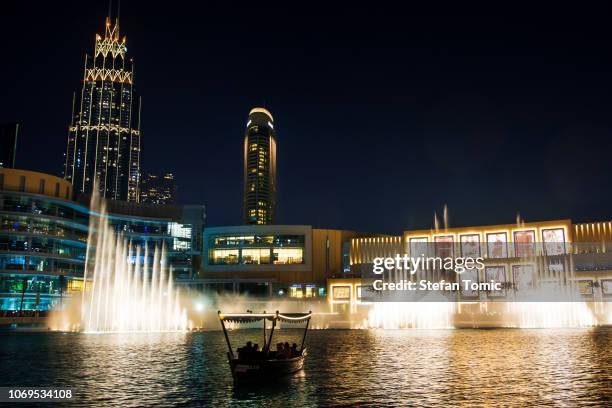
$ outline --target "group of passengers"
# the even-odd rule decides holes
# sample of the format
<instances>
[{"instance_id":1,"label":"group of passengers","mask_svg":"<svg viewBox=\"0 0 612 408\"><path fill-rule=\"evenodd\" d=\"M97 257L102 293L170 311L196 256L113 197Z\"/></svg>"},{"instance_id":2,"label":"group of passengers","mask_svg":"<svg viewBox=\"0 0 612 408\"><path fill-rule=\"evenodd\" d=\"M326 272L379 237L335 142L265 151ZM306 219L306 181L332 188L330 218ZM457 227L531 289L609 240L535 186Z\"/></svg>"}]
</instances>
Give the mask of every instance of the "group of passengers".
<instances>
[{"instance_id":1,"label":"group of passengers","mask_svg":"<svg viewBox=\"0 0 612 408\"><path fill-rule=\"evenodd\" d=\"M244 347L238 348L238 355L239 359L252 359L261 358L262 350L260 350L258 344L254 344L249 340Z\"/></svg>"},{"instance_id":2,"label":"group of passengers","mask_svg":"<svg viewBox=\"0 0 612 408\"><path fill-rule=\"evenodd\" d=\"M287 359L299 356L296 343L293 343L290 348L288 341L284 343L280 342L276 346L276 352L275 357L278 359Z\"/></svg>"},{"instance_id":3,"label":"group of passengers","mask_svg":"<svg viewBox=\"0 0 612 408\"><path fill-rule=\"evenodd\" d=\"M259 350L259 344L254 344L249 340L244 347L238 348L238 359L263 359L268 355L273 358L280 359L287 359L299 356L301 352L297 349L297 345L295 342L290 346L288 342L283 343L281 342L277 343L276 347L276 351L270 352L269 354L265 353L264 349Z\"/></svg>"}]
</instances>

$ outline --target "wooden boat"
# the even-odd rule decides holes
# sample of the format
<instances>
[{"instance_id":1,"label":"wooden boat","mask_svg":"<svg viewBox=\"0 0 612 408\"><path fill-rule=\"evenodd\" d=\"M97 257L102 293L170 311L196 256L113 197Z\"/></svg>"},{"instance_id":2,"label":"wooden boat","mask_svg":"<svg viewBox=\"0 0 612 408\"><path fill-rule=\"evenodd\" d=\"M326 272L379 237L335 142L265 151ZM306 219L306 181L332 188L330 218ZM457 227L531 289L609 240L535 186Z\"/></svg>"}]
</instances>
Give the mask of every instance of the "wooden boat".
<instances>
[{"instance_id":1,"label":"wooden boat","mask_svg":"<svg viewBox=\"0 0 612 408\"><path fill-rule=\"evenodd\" d=\"M265 313L224 314L219 311L218 315L229 350L227 354L230 368L235 383L264 381L289 375L302 369L308 351L304 346L310 320L312 313ZM261 351L238 349L237 356L234 352L230 342L225 322L242 323L249 323L263 320L264 345ZM271 351L270 347L276 325L280 321L287 323L306 323L300 348L294 350L291 356L279 356L276 351ZM272 326L268 338L266 339L266 321L272 321Z\"/></svg>"}]
</instances>

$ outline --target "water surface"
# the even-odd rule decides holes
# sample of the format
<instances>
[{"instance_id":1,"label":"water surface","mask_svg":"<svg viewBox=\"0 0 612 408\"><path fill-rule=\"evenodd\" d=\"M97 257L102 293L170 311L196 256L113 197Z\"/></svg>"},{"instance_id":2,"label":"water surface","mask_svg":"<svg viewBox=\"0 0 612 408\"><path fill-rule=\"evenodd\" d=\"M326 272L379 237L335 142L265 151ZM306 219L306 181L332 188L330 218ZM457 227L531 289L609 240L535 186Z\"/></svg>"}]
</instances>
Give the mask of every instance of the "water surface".
<instances>
[{"instance_id":1,"label":"water surface","mask_svg":"<svg viewBox=\"0 0 612 408\"><path fill-rule=\"evenodd\" d=\"M612 328L571 330L315 330L308 333L309 354L303 371L282 383L261 387L235 388L226 361L227 348L222 332L146 334L86 334L0 332L0 386L49 386L74 388L80 406L113 406L130 407L157 405L203 406L303 406L356 405L447 406L451 405L530 406L570 406L583 405L604 406L612 402ZM255 330L241 330L230 333L234 346L249 340L263 344L262 333ZM299 342L301 330L281 330L277 341Z\"/></svg>"}]
</instances>

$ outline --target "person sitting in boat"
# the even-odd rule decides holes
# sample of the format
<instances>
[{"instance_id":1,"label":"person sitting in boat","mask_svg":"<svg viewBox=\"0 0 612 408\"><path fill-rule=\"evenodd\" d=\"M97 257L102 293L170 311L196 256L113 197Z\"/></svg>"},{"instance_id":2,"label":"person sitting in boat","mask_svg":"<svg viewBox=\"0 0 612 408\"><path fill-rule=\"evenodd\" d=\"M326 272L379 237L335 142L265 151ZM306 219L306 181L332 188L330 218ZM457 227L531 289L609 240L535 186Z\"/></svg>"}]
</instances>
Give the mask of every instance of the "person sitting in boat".
<instances>
[{"instance_id":1,"label":"person sitting in boat","mask_svg":"<svg viewBox=\"0 0 612 408\"><path fill-rule=\"evenodd\" d=\"M295 343L293 343L291 347L291 356L293 357L297 357L299 354L297 348L297 344Z\"/></svg>"},{"instance_id":2,"label":"person sitting in boat","mask_svg":"<svg viewBox=\"0 0 612 408\"><path fill-rule=\"evenodd\" d=\"M252 342L248 341L244 347L240 348L238 348L238 355L240 359L247 358L249 358L252 353L253 349Z\"/></svg>"},{"instance_id":3,"label":"person sitting in boat","mask_svg":"<svg viewBox=\"0 0 612 408\"><path fill-rule=\"evenodd\" d=\"M288 355L285 350L284 346L282 342L278 342L276 346L276 358L279 359L284 359L288 358Z\"/></svg>"}]
</instances>

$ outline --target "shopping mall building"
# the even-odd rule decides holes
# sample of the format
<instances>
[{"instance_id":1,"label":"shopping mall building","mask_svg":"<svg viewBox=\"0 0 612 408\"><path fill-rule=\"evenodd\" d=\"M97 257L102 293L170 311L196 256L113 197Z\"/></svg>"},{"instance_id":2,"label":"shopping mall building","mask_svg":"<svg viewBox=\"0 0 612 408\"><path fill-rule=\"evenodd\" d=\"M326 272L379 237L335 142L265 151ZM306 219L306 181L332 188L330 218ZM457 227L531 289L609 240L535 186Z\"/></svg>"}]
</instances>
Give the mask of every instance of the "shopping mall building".
<instances>
[{"instance_id":1,"label":"shopping mall building","mask_svg":"<svg viewBox=\"0 0 612 408\"><path fill-rule=\"evenodd\" d=\"M612 222L605 222L574 224L569 220L455 228L440 230L407 230L400 237L341 230L319 229L304 225L251 225L205 228L202 268L196 277L177 282L199 292L233 293L259 297L283 297L291 299L326 299L333 304L357 305L362 303L363 275L371 272L374 258L416 253L444 257L482 257L485 266L482 270L465 272L460 276L480 282L494 280L504 282L503 293L469 292L459 293L459 300L468 301L506 298L517 291L535 287L543 282L560 282L564 285L573 284L584 300L597 300L612 297L612 255L608 250L612 241ZM457 278L454 273L445 275L433 271L420 277L433 280Z\"/></svg>"},{"instance_id":2,"label":"shopping mall building","mask_svg":"<svg viewBox=\"0 0 612 408\"><path fill-rule=\"evenodd\" d=\"M476 300L505 300L516 299L517 293L552 283L574 287L582 300L589 301L612 300L612 222L574 223L567 220L455 228L448 228L440 230L417 230L405 231L402 236L377 237L352 239L350 246L350 264L348 273L342 279L328 279L329 302L339 306L334 309L358 308L364 301L367 279L361 278L372 271L374 257L394 257L398 254L418 257L424 255L432 257L483 257L484 268L466 271L461 274L461 278L484 283L493 279L504 283L501 291L492 292L466 291L458 294L458 299L470 302ZM446 274L438 270L426 270L416 276L431 279L456 279L456 273Z\"/></svg>"},{"instance_id":3,"label":"shopping mall building","mask_svg":"<svg viewBox=\"0 0 612 408\"><path fill-rule=\"evenodd\" d=\"M206 228L204 234L203 265L198 278L177 283L187 285L193 290L240 294L259 297L277 297L318 299L326 297L327 279L334 277L342 277L349 269L350 244L351 239L373 235L341 230L319 229L306 225L245 225L239 226Z\"/></svg>"},{"instance_id":4,"label":"shopping mall building","mask_svg":"<svg viewBox=\"0 0 612 408\"><path fill-rule=\"evenodd\" d=\"M83 287L83 277L89 225L89 197L81 195L75 199L71 183L61 178L46 174L16 169L0 168L0 310L45 310L56 307L65 297L81 291ZM204 206L165 206L147 205L116 201L107 201L110 222L117 232L121 232L137 246L152 248L163 243L168 250L168 261L177 279L190 279L200 270L202 234L205 217Z\"/></svg>"}]
</instances>

